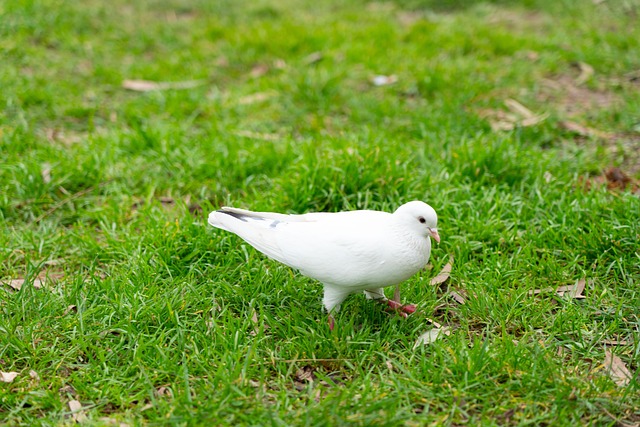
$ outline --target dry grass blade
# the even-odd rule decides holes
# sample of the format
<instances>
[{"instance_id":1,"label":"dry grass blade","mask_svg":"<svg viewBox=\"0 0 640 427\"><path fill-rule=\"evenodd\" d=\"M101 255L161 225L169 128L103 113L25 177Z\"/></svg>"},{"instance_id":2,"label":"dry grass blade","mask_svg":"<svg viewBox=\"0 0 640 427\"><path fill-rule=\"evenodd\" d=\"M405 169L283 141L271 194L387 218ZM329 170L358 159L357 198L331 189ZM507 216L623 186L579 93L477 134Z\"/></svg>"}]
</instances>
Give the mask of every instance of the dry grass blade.
<instances>
[{"instance_id":1,"label":"dry grass blade","mask_svg":"<svg viewBox=\"0 0 640 427\"><path fill-rule=\"evenodd\" d=\"M545 114L538 115L533 117L523 119L520 123L520 126L525 127L527 127L535 125L545 120L549 115L545 113Z\"/></svg>"},{"instance_id":2,"label":"dry grass blade","mask_svg":"<svg viewBox=\"0 0 640 427\"><path fill-rule=\"evenodd\" d=\"M543 293L549 293L554 291L554 289L552 288L542 288L544 289L539 289L531 290L527 292L527 295L531 296L536 295Z\"/></svg>"},{"instance_id":3,"label":"dry grass blade","mask_svg":"<svg viewBox=\"0 0 640 427\"><path fill-rule=\"evenodd\" d=\"M588 137L595 137L605 139L609 139L613 137L611 134L588 127L572 121L561 121L557 124L562 128L581 136Z\"/></svg>"},{"instance_id":4,"label":"dry grass blade","mask_svg":"<svg viewBox=\"0 0 640 427\"><path fill-rule=\"evenodd\" d=\"M248 105L265 101L278 95L276 92L271 91L269 92L259 92L244 96L238 99L238 105Z\"/></svg>"},{"instance_id":5,"label":"dry grass blade","mask_svg":"<svg viewBox=\"0 0 640 427\"><path fill-rule=\"evenodd\" d=\"M631 344L631 342L627 340L611 340L607 339L602 341L601 342L606 345L617 346L626 346Z\"/></svg>"},{"instance_id":6,"label":"dry grass blade","mask_svg":"<svg viewBox=\"0 0 640 427\"><path fill-rule=\"evenodd\" d=\"M426 318L425 320L430 323L434 325L436 328L441 329L442 327L442 325L438 322L433 319L429 318Z\"/></svg>"},{"instance_id":7,"label":"dry grass blade","mask_svg":"<svg viewBox=\"0 0 640 427\"><path fill-rule=\"evenodd\" d=\"M632 377L632 374L624 362L616 355L607 350L605 354L604 366L608 374L611 378L618 386L622 387L627 385L630 381Z\"/></svg>"},{"instance_id":8,"label":"dry grass blade","mask_svg":"<svg viewBox=\"0 0 640 427\"><path fill-rule=\"evenodd\" d=\"M517 101L509 98L504 100L504 103L511 112L520 116L524 119L531 119L537 116L533 112L523 105Z\"/></svg>"},{"instance_id":9,"label":"dry grass blade","mask_svg":"<svg viewBox=\"0 0 640 427\"><path fill-rule=\"evenodd\" d=\"M207 82L204 80L196 80L176 82L157 82L145 80L131 80L127 79L122 82L122 87L128 90L140 92L145 92L162 90L181 89L188 89L203 85Z\"/></svg>"},{"instance_id":10,"label":"dry grass blade","mask_svg":"<svg viewBox=\"0 0 640 427\"><path fill-rule=\"evenodd\" d=\"M515 125L526 127L535 125L545 120L548 116L548 114L544 114L536 115L530 110L519 102L513 99L508 98L504 102L508 109L515 115L521 117L521 120L512 120L512 130ZM509 128L504 130L510 130Z\"/></svg>"},{"instance_id":11,"label":"dry grass blade","mask_svg":"<svg viewBox=\"0 0 640 427\"><path fill-rule=\"evenodd\" d=\"M1 372L0 370L0 380L3 382L7 383L11 383L19 374L18 372Z\"/></svg>"}]
</instances>

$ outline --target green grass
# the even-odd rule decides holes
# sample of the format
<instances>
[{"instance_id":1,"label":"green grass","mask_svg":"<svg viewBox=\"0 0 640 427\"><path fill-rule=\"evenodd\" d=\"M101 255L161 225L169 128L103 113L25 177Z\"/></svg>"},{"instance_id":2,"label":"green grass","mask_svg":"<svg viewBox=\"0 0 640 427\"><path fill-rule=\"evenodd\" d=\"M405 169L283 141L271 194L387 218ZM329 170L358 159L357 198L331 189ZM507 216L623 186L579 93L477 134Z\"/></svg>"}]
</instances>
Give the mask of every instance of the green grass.
<instances>
[{"instance_id":1,"label":"green grass","mask_svg":"<svg viewBox=\"0 0 640 427\"><path fill-rule=\"evenodd\" d=\"M594 2L538 0L477 2L412 0L377 3L362 0L315 2L305 0L84 2L6 0L0 6L0 281L27 279L20 292L0 285L0 371L20 373L12 383L0 383L0 425L72 425L68 401L79 400L90 425L389 425L638 425L640 409L640 201L632 186L610 190L597 178L612 165L639 179L640 86L633 73L640 69L640 4L635 0ZM220 205L284 212L392 209L411 199L423 199L438 210L442 243L432 252L432 267L403 284L403 300L417 303L420 311L406 320L390 316L360 295L350 297L337 317L337 330L329 332L321 304L322 286L261 255L234 236L206 225L206 214ZM535 125L494 132L489 122L509 111L503 100L512 98L546 119ZM138 93L121 88L125 78L167 82L203 80L196 88ZM607 374L603 362L607 348L619 356L635 375L629 384L619 388ZM528 291L571 284L583 277L589 280L583 301ZM451 335L414 350L417 336L433 327L428 318L453 328ZM428 284L452 254L455 259L451 280L442 290ZM608 138L575 134L561 126L567 120L610 134ZM377 74L398 76L397 84L375 88L369 80ZM467 292L467 303L461 306L447 296L447 286ZM581 83L578 63L589 64L595 71ZM31 285L37 276L49 276L41 290ZM626 345L607 346L604 340L625 340Z\"/></svg>"}]
</instances>

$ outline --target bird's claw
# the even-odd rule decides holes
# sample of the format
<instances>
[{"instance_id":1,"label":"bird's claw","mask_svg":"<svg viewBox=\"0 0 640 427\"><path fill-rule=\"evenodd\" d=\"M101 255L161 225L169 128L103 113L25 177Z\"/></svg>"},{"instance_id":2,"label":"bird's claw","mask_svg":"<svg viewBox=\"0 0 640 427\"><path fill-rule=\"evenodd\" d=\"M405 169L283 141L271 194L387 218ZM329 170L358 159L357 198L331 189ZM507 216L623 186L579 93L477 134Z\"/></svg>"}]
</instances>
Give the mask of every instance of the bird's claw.
<instances>
[{"instance_id":1,"label":"bird's claw","mask_svg":"<svg viewBox=\"0 0 640 427\"><path fill-rule=\"evenodd\" d=\"M404 318L408 318L408 315L413 314L417 309L416 305L412 304L406 304L404 305L396 301L392 300L387 300L386 303L388 306L387 311L391 312L395 312L399 315Z\"/></svg>"}]
</instances>

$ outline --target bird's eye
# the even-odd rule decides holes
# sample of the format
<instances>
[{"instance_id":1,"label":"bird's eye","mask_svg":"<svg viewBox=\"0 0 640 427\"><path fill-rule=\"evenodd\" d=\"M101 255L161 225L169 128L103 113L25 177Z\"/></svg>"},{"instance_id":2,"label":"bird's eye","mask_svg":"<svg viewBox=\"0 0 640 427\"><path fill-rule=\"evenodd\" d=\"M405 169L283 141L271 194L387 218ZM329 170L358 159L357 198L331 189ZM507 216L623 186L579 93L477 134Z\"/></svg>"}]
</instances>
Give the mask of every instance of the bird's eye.
<instances>
[{"instance_id":1,"label":"bird's eye","mask_svg":"<svg viewBox=\"0 0 640 427\"><path fill-rule=\"evenodd\" d=\"M426 221L424 217L420 217L418 218L419 222L424 224Z\"/></svg>"}]
</instances>

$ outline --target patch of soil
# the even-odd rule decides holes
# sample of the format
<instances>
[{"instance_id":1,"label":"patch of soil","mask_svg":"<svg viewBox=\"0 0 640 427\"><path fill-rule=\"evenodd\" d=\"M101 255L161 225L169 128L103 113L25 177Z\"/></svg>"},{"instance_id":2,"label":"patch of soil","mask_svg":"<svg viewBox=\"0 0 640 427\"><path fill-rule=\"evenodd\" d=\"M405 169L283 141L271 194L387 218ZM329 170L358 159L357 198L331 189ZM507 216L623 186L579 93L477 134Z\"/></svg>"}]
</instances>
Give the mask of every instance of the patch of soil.
<instances>
[{"instance_id":1,"label":"patch of soil","mask_svg":"<svg viewBox=\"0 0 640 427\"><path fill-rule=\"evenodd\" d=\"M564 75L553 79L542 79L542 89L537 97L540 102L554 105L558 111L570 117L583 115L593 110L598 110L612 107L621 100L616 94L609 91L598 89L592 89L583 85L577 85L575 79L569 76Z\"/></svg>"}]
</instances>

